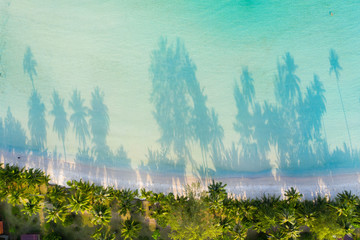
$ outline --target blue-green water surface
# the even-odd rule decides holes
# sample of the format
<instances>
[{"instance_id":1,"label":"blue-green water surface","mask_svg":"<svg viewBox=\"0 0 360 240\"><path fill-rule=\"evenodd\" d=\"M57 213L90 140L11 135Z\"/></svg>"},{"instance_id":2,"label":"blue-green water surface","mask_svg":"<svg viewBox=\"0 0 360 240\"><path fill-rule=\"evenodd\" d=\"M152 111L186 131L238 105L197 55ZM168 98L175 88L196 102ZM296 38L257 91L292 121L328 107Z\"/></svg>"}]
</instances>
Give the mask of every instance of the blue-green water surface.
<instances>
[{"instance_id":1,"label":"blue-green water surface","mask_svg":"<svg viewBox=\"0 0 360 240\"><path fill-rule=\"evenodd\" d=\"M0 144L3 156L18 156L29 161L57 160L111 168L138 169L164 175L175 173L202 176L206 175L231 176L269 174L275 169L289 176L326 173L343 169L359 169L360 122L360 3L356 1L276 1L149 1L83 0L75 1L5 0L0 2Z\"/></svg>"}]
</instances>

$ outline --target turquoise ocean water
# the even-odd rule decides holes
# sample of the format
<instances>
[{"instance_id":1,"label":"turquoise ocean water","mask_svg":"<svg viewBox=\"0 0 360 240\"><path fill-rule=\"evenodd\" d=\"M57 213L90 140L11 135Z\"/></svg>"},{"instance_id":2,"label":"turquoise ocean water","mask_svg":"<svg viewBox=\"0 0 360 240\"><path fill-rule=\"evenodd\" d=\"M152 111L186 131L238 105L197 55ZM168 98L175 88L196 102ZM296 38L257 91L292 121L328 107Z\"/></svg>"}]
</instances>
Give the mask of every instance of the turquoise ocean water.
<instances>
[{"instance_id":1,"label":"turquoise ocean water","mask_svg":"<svg viewBox=\"0 0 360 240\"><path fill-rule=\"evenodd\" d=\"M120 168L136 168L161 174L175 172L199 175L213 174L235 176L241 171L252 175L279 169L291 176L316 169L320 172L330 169L350 169L358 166L360 139L360 6L358 1L212 1L105 1L101 0L75 1L5 0L0 2L0 116L2 120L0 131L0 145L3 153L26 156L26 161L38 161L46 159Z\"/></svg>"}]
</instances>

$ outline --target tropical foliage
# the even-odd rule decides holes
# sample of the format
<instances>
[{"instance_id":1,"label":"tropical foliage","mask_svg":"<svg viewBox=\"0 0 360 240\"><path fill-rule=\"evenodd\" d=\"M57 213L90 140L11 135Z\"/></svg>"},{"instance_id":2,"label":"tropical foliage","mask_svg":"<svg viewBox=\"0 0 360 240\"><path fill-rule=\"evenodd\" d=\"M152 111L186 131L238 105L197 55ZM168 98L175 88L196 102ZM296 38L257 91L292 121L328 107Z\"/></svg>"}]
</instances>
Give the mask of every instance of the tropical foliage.
<instances>
[{"instance_id":1,"label":"tropical foliage","mask_svg":"<svg viewBox=\"0 0 360 240\"><path fill-rule=\"evenodd\" d=\"M65 226L71 225L75 216L88 217L93 227L92 239L137 239L146 225L145 219L149 217L156 220L156 228L147 237L160 240L165 235L167 239L215 239L219 240L236 239L250 239L249 233L256 234L256 239L313 239L327 239L340 238L346 235L356 238L356 234L360 226L360 198L347 190L339 194L332 200L320 195L312 200L303 199L303 195L294 188L286 190L283 197L267 195L254 199L241 199L230 197L226 190L226 184L213 181L208 187L207 191L200 191L200 183L185 186L185 194L180 195L157 193L141 189L140 195L137 190L124 189L118 190L111 187L106 188L82 180L78 181L74 180L68 182L67 187L49 184L50 178L42 171L38 169L27 169L7 164L0 167L0 194L1 200L10 203L17 212L29 217L42 215L46 223L52 225L61 224ZM61 237L50 231L45 236L60 240ZM113 220L114 216L121 219L121 224L114 224Z\"/></svg>"}]
</instances>

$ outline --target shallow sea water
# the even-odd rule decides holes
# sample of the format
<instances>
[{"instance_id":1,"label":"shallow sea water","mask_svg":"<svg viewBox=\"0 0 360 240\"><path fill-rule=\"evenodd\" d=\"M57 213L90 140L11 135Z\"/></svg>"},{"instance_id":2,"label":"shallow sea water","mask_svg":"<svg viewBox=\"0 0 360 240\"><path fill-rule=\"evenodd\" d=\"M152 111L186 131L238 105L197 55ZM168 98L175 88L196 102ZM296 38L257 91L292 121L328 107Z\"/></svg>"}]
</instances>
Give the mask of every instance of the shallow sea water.
<instances>
[{"instance_id":1,"label":"shallow sea water","mask_svg":"<svg viewBox=\"0 0 360 240\"><path fill-rule=\"evenodd\" d=\"M288 176L326 175L342 169L358 169L360 134L360 69L360 2L322 1L313 2L297 1L148 1L75 1L5 0L0 2L0 116L2 120L1 137L2 159L5 163L9 154L29 165L51 168L52 164L40 165L46 162L62 162L117 169L137 169L155 175L181 174L201 177L208 176L237 177L282 174ZM75 116L76 109L70 105L75 89L80 97L76 103L82 105L85 123L80 121L79 113ZM330 64L331 48L338 65L338 79ZM54 90L58 97L58 108L54 110ZM165 48L158 47L162 39L168 39ZM275 84L280 75L284 78L280 87ZM251 94L251 85L255 93Z\"/></svg>"}]
</instances>

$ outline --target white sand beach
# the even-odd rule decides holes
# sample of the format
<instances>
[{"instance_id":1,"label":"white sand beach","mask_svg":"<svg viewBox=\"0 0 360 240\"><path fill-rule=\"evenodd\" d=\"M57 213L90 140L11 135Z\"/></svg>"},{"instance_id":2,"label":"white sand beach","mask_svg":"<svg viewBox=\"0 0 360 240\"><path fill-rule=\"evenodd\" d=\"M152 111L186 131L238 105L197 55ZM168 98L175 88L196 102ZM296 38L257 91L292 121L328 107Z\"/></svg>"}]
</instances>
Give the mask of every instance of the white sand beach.
<instances>
[{"instance_id":1,"label":"white sand beach","mask_svg":"<svg viewBox=\"0 0 360 240\"><path fill-rule=\"evenodd\" d=\"M55 162L51 159L43 159L36 163L31 156L25 157L20 154L15 155L10 153L5 154L3 153L1 159L2 163L16 164L21 167L27 167L40 168L50 175L51 183L54 183L66 186L66 182L70 180L83 180L92 182L99 185L108 186L113 186L118 189L129 188L133 190L143 188L157 192L182 194L184 190L184 186L200 180L203 190L212 179L201 179L194 177L189 177L161 174L151 174L148 172L136 169L115 169L104 167L93 167L85 164L65 162ZM243 177L229 177L215 178L215 181L220 181L228 185L226 188L229 194L241 198L253 198L260 197L264 194L277 195L283 196L284 192L291 187L293 187L303 194L306 199L312 199L319 194L322 196L334 197L339 193L345 190L350 191L356 195L360 195L360 172L355 170L341 173L333 173L328 175L318 176L296 177L283 176Z\"/></svg>"}]
</instances>

